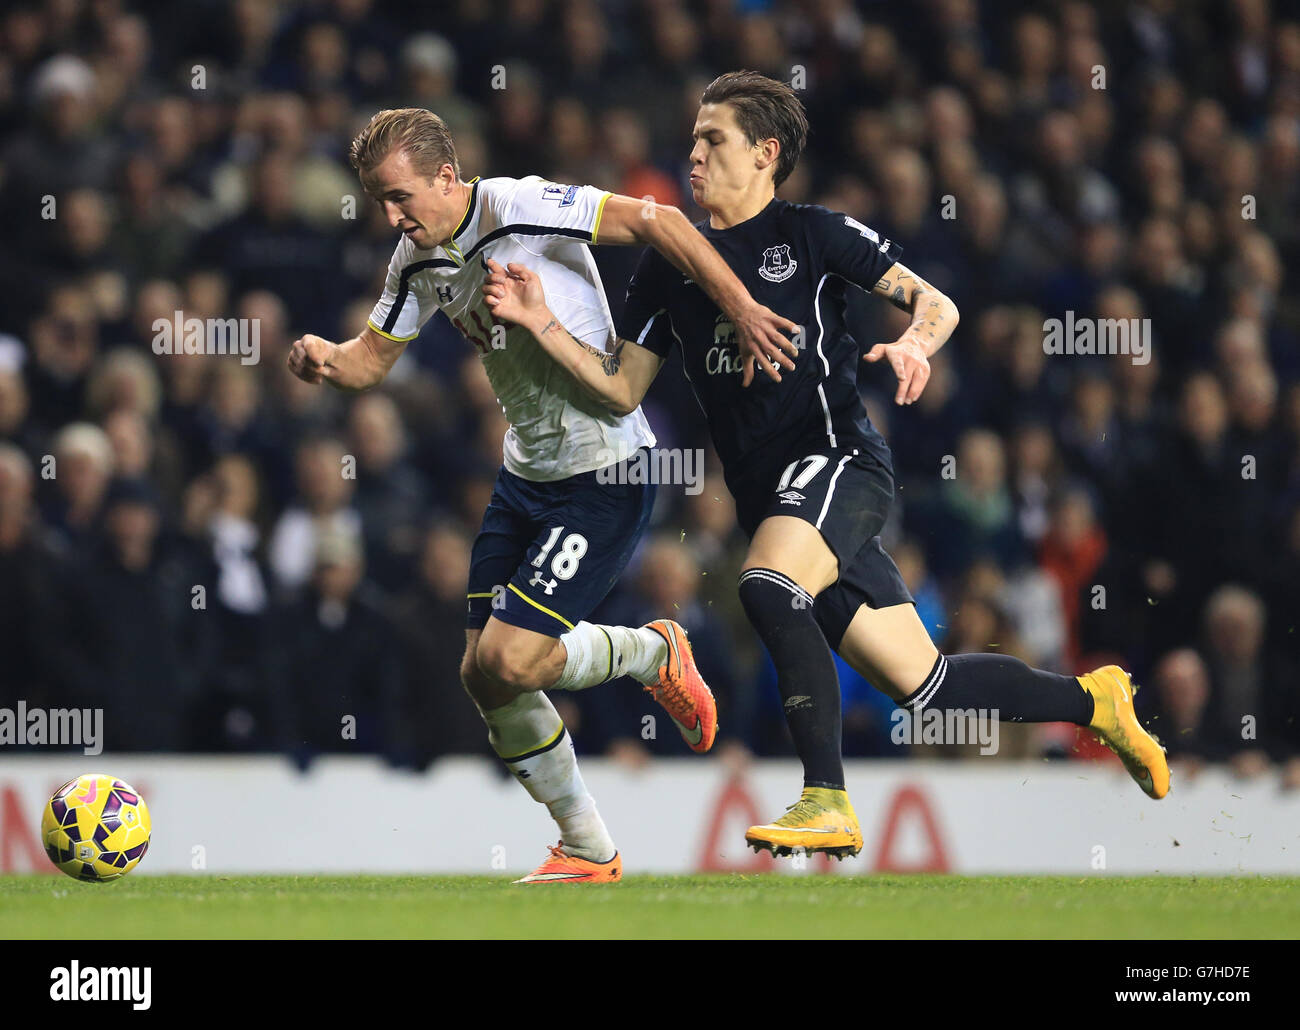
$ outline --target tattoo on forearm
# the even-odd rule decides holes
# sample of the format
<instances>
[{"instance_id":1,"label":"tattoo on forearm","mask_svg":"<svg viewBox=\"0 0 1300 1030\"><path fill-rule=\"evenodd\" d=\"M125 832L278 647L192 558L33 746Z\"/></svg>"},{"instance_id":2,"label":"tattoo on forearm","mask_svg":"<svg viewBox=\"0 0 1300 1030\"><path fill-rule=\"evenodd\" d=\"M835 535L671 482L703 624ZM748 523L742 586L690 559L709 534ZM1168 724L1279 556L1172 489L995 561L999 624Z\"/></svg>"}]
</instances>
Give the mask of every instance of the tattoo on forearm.
<instances>
[{"instance_id":1,"label":"tattoo on forearm","mask_svg":"<svg viewBox=\"0 0 1300 1030\"><path fill-rule=\"evenodd\" d=\"M902 278L911 278L904 273L900 277L897 285L888 277L881 277L876 283L873 291L881 294L892 304L902 310L911 312L911 308L906 299L906 290L901 284Z\"/></svg>"},{"instance_id":2,"label":"tattoo on forearm","mask_svg":"<svg viewBox=\"0 0 1300 1030\"><path fill-rule=\"evenodd\" d=\"M618 339L612 352L604 352L579 340L561 326L556 319L552 318L540 331L537 335L544 336L553 329L558 328L573 342L598 358L601 366L605 374L610 377L616 376L621 368L621 354L625 341Z\"/></svg>"},{"instance_id":3,"label":"tattoo on forearm","mask_svg":"<svg viewBox=\"0 0 1300 1030\"><path fill-rule=\"evenodd\" d=\"M923 310L917 310L914 319L910 328L918 332L925 331L928 339L935 339L934 329L938 327L938 322L944 321L945 317L942 313L942 302L937 298L932 298ZM934 292L932 288L922 280L918 280L918 285L913 296L913 309L919 308L922 296L929 292ZM930 330L923 330L922 326L929 326Z\"/></svg>"},{"instance_id":4,"label":"tattoo on forearm","mask_svg":"<svg viewBox=\"0 0 1300 1030\"><path fill-rule=\"evenodd\" d=\"M929 340L937 339L936 330L940 331L940 323L946 322L943 299L939 293L925 280L902 271L896 281L887 276L881 277L875 285L873 292L881 294L894 306L915 316L908 330L919 342L922 337ZM911 296L909 301L906 290L901 284L904 279L912 281Z\"/></svg>"},{"instance_id":5,"label":"tattoo on forearm","mask_svg":"<svg viewBox=\"0 0 1300 1030\"><path fill-rule=\"evenodd\" d=\"M604 352L600 350L574 338L582 347L597 357L605 374L611 377L618 375L621 365L621 354L625 341L618 340L612 352Z\"/></svg>"},{"instance_id":6,"label":"tattoo on forearm","mask_svg":"<svg viewBox=\"0 0 1300 1030\"><path fill-rule=\"evenodd\" d=\"M932 339L935 335L932 329L927 331L922 328L926 326L934 327L936 323L930 320L926 314L922 313L918 313L911 324L910 329L919 333L925 330L928 337Z\"/></svg>"}]
</instances>

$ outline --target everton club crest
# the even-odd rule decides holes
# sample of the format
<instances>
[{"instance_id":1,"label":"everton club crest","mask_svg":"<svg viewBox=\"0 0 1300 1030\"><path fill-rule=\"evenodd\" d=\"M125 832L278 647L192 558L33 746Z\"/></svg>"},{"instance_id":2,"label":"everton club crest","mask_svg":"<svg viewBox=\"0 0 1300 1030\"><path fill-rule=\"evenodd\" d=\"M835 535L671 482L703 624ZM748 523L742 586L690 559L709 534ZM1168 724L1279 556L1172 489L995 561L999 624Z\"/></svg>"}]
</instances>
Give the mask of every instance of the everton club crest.
<instances>
[{"instance_id":1,"label":"everton club crest","mask_svg":"<svg viewBox=\"0 0 1300 1030\"><path fill-rule=\"evenodd\" d=\"M758 271L761 276L770 282L781 282L793 275L797 267L798 262L790 257L790 245L785 244L765 249L763 256L763 262Z\"/></svg>"}]
</instances>

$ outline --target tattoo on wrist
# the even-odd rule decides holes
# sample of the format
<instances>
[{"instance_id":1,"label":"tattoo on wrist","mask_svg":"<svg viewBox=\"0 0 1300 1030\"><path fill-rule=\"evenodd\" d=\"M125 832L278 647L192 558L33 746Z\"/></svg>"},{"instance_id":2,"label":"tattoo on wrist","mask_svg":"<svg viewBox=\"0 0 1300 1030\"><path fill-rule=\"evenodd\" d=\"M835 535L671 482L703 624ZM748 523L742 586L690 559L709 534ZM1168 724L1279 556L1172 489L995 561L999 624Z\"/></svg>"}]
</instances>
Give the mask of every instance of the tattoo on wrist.
<instances>
[{"instance_id":1,"label":"tattoo on wrist","mask_svg":"<svg viewBox=\"0 0 1300 1030\"><path fill-rule=\"evenodd\" d=\"M551 318L546 324L538 333L539 336L544 335L559 324L555 318Z\"/></svg>"}]
</instances>

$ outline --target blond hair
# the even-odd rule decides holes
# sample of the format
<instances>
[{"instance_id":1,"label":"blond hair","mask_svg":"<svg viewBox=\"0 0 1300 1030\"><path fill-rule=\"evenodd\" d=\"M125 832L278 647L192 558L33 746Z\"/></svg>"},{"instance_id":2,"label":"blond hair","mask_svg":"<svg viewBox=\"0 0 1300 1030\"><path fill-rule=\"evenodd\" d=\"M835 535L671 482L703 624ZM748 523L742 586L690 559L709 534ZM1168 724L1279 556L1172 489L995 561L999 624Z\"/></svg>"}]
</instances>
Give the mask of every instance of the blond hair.
<instances>
[{"instance_id":1,"label":"blond hair","mask_svg":"<svg viewBox=\"0 0 1300 1030\"><path fill-rule=\"evenodd\" d=\"M137 349L125 347L117 347L107 353L91 372L86 390L88 408L97 418L107 414L115 407L123 405L123 401L147 419L155 418L161 404L162 391L155 363ZM123 397L124 389L129 396Z\"/></svg>"},{"instance_id":2,"label":"blond hair","mask_svg":"<svg viewBox=\"0 0 1300 1030\"><path fill-rule=\"evenodd\" d=\"M451 163L458 180L460 168L451 134L445 122L433 112L419 108L386 109L377 112L352 142L349 152L350 163L361 175L370 172L381 163L396 149L406 152L416 170L432 178L444 164Z\"/></svg>"},{"instance_id":3,"label":"blond hair","mask_svg":"<svg viewBox=\"0 0 1300 1030\"><path fill-rule=\"evenodd\" d=\"M102 474L111 475L116 461L109 437L94 423L79 422L65 425L54 437L52 450L59 459L79 455L87 456Z\"/></svg>"}]
</instances>

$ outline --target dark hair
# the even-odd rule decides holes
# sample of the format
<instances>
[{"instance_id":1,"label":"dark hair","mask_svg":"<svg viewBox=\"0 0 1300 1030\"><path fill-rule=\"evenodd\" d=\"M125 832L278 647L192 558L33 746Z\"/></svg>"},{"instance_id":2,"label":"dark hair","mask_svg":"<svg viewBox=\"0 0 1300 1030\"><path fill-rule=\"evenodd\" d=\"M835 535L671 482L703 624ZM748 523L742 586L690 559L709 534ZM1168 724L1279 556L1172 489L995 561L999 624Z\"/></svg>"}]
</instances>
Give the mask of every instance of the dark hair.
<instances>
[{"instance_id":1,"label":"dark hair","mask_svg":"<svg viewBox=\"0 0 1300 1030\"><path fill-rule=\"evenodd\" d=\"M723 74L710 83L701 97L701 104L729 103L734 107L737 123L750 145L755 145L761 140L776 138L781 146L774 176L774 186L779 187L789 176L797 163L806 142L808 123L803 104L790 86L753 71L738 71Z\"/></svg>"}]
</instances>

